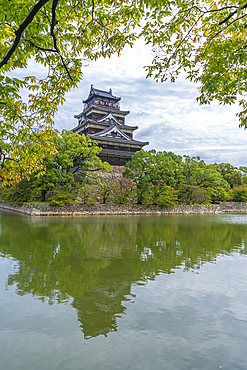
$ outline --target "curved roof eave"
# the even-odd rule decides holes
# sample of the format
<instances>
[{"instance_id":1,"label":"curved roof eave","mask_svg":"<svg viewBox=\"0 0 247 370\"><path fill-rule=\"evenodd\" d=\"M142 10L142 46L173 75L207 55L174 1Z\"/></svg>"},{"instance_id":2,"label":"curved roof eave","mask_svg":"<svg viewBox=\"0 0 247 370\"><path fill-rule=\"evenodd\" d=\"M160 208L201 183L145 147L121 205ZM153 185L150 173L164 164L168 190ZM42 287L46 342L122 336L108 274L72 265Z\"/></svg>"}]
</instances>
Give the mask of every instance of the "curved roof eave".
<instances>
[{"instance_id":1,"label":"curved roof eave","mask_svg":"<svg viewBox=\"0 0 247 370\"><path fill-rule=\"evenodd\" d=\"M84 113L85 113L91 109L94 108L96 108L96 110L101 110L109 112L109 108L106 108L96 105L93 104L91 105L85 109ZM129 114L131 112L129 111L125 111L117 109L115 109L112 107L111 106L111 111L114 111L114 113L121 113L125 115Z\"/></svg>"},{"instance_id":2,"label":"curved roof eave","mask_svg":"<svg viewBox=\"0 0 247 370\"><path fill-rule=\"evenodd\" d=\"M84 125L89 122L95 124L105 125L110 126L113 124L109 122L100 122L90 119L86 119L84 122L79 125L75 126L72 130L73 130L79 127ZM120 128L123 129L125 128L130 129L134 131L134 130L138 129L138 126L119 125Z\"/></svg>"},{"instance_id":3,"label":"curved roof eave","mask_svg":"<svg viewBox=\"0 0 247 370\"><path fill-rule=\"evenodd\" d=\"M138 144L143 146L148 145L149 145L149 142L143 142L131 139L129 140L122 139L120 138L107 137L97 136L96 134L90 135L91 134L87 135L93 140L93 139L98 140L114 141L120 143L120 142L123 143Z\"/></svg>"}]
</instances>

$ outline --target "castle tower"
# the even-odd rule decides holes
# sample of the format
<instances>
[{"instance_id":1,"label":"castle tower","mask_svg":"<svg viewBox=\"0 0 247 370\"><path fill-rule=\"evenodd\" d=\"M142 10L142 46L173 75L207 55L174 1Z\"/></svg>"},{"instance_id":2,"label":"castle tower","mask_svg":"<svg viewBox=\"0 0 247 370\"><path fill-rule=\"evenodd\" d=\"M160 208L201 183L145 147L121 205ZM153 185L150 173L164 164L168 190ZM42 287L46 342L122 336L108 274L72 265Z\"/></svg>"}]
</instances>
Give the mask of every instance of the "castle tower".
<instances>
[{"instance_id":1,"label":"castle tower","mask_svg":"<svg viewBox=\"0 0 247 370\"><path fill-rule=\"evenodd\" d=\"M133 139L133 133L139 126L129 126L125 124L125 117L131 112L127 111L122 111L120 108L120 103L121 97L117 97L112 94L112 90L106 91L95 89L92 85L87 99L83 100L84 107L82 112L74 117L78 119L78 125L72 129L73 132L82 135L88 136L93 140L97 142L98 146L102 148L102 150L99 155L102 161L106 161L112 165L116 165L123 166L130 160L132 156L144 146L150 144L147 142L142 142Z\"/></svg>"}]
</instances>

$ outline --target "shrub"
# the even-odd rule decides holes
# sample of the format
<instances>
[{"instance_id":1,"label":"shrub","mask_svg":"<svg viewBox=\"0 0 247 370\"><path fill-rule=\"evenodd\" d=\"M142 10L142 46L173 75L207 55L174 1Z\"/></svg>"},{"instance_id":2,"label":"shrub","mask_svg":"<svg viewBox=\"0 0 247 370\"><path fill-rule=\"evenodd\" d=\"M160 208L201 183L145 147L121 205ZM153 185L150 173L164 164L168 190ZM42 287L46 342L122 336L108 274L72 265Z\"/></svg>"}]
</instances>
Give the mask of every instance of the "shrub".
<instances>
[{"instance_id":1,"label":"shrub","mask_svg":"<svg viewBox=\"0 0 247 370\"><path fill-rule=\"evenodd\" d=\"M11 204L17 204L22 205L24 201L25 202L31 201L33 198L39 196L40 194L34 186L33 181L29 181L25 179L23 179L23 180L9 188L1 188L1 190L0 194L2 199Z\"/></svg>"},{"instance_id":2,"label":"shrub","mask_svg":"<svg viewBox=\"0 0 247 370\"><path fill-rule=\"evenodd\" d=\"M234 187L232 192L231 199L236 202L247 202L247 185L245 184L243 184L243 185L235 187Z\"/></svg>"},{"instance_id":3,"label":"shrub","mask_svg":"<svg viewBox=\"0 0 247 370\"><path fill-rule=\"evenodd\" d=\"M50 205L59 206L63 206L66 204L71 204L75 202L76 196L77 195L72 194L68 191L64 189L60 188L56 189L53 189L51 192L51 196L49 200Z\"/></svg>"}]
</instances>

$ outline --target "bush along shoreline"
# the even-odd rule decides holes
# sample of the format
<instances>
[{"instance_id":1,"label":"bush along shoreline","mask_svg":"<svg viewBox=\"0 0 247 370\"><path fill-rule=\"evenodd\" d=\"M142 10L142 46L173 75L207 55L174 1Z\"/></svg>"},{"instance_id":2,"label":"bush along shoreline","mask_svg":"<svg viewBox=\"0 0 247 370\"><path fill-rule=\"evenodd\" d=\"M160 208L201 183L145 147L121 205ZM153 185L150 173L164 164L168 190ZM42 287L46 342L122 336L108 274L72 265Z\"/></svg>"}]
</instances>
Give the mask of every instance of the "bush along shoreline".
<instances>
[{"instance_id":1,"label":"bush along shoreline","mask_svg":"<svg viewBox=\"0 0 247 370\"><path fill-rule=\"evenodd\" d=\"M58 207L68 205L98 205L102 204L154 206L164 208L185 205L216 205L222 202L247 202L247 167L235 167L228 163L214 164L207 164L198 157L180 156L170 152L158 152L154 150L146 151L140 149L124 167L112 167L107 163L101 161L97 155L100 151L96 144L91 142L89 138L76 135L68 131L63 131L60 137L55 144L58 149L57 153L44 159L43 163L44 169L43 173L34 173L28 178L24 178L19 182L8 187L1 188L0 197L6 203L20 205L34 201L47 202L50 207Z\"/></svg>"}]
</instances>

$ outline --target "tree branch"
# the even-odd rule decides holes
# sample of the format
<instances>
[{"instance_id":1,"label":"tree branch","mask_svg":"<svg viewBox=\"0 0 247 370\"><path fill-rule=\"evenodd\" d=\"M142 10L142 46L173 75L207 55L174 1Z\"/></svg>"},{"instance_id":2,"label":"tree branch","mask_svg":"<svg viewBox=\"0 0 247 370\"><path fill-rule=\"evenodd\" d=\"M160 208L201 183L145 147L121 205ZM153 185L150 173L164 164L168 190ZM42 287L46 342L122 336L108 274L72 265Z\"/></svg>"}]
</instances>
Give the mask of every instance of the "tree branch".
<instances>
[{"instance_id":1,"label":"tree branch","mask_svg":"<svg viewBox=\"0 0 247 370\"><path fill-rule=\"evenodd\" d=\"M219 12L223 10L235 8L235 9L239 9L238 8L237 6L226 6L218 9L206 10L205 11L201 9L197 6L192 7L196 9L199 11L204 14L210 13Z\"/></svg>"},{"instance_id":2,"label":"tree branch","mask_svg":"<svg viewBox=\"0 0 247 370\"><path fill-rule=\"evenodd\" d=\"M202 14L194 23L192 26L183 38L179 44L176 48L175 50L170 57L169 60L170 61L176 56L177 52L178 51L180 47L188 36L189 36L192 30L195 26L200 20L203 16Z\"/></svg>"},{"instance_id":3,"label":"tree branch","mask_svg":"<svg viewBox=\"0 0 247 370\"><path fill-rule=\"evenodd\" d=\"M59 50L57 46L57 40L55 35L54 32L55 27L57 23L56 18L56 9L58 2L58 0L53 0L52 7L52 15L51 28L50 32L53 39L54 47L57 51L58 53L59 51Z\"/></svg>"},{"instance_id":4,"label":"tree branch","mask_svg":"<svg viewBox=\"0 0 247 370\"><path fill-rule=\"evenodd\" d=\"M30 45L39 50L42 51L46 52L47 51L53 52L57 52L57 50L48 48L45 48L35 45L32 41L25 38L22 38L23 40L28 42Z\"/></svg>"},{"instance_id":5,"label":"tree branch","mask_svg":"<svg viewBox=\"0 0 247 370\"><path fill-rule=\"evenodd\" d=\"M238 9L234 11L235 12L230 13L230 15L222 21L218 23L220 24L218 25L221 25L225 23L231 18L238 12ZM247 4L245 4L245 5L241 7L241 11L242 10L247 8Z\"/></svg>"},{"instance_id":6,"label":"tree branch","mask_svg":"<svg viewBox=\"0 0 247 370\"><path fill-rule=\"evenodd\" d=\"M237 18L231 22L224 28L222 29L214 35L209 38L212 39L218 36L221 32L226 30L227 28L235 22L247 16L247 14L246 14L242 15L243 16Z\"/></svg>"},{"instance_id":7,"label":"tree branch","mask_svg":"<svg viewBox=\"0 0 247 370\"><path fill-rule=\"evenodd\" d=\"M95 5L94 0L92 0L92 11L91 12L92 20L94 20L94 11Z\"/></svg>"},{"instance_id":8,"label":"tree branch","mask_svg":"<svg viewBox=\"0 0 247 370\"><path fill-rule=\"evenodd\" d=\"M0 168L2 169L4 168L4 164L6 160L10 160L15 162L17 163L20 161L13 158L7 157L6 156L2 151L1 146L0 148L0 158L1 161ZM3 159L1 159L2 158L3 156Z\"/></svg>"},{"instance_id":9,"label":"tree branch","mask_svg":"<svg viewBox=\"0 0 247 370\"><path fill-rule=\"evenodd\" d=\"M16 36L12 46L7 54L0 63L0 68L1 68L5 65L6 65L18 46L19 42L20 42L21 36L24 31L32 21L34 17L37 13L49 0L40 0L32 9L28 16L20 26L16 32L15 31Z\"/></svg>"},{"instance_id":10,"label":"tree branch","mask_svg":"<svg viewBox=\"0 0 247 370\"><path fill-rule=\"evenodd\" d=\"M57 45L57 40L56 36L54 32L55 27L57 23L56 18L56 8L59 0L53 0L52 7L52 16L51 27L50 32L53 39L54 47L54 48L59 55L62 63L71 81L73 81L73 79L62 56L59 49Z\"/></svg>"},{"instance_id":11,"label":"tree branch","mask_svg":"<svg viewBox=\"0 0 247 370\"><path fill-rule=\"evenodd\" d=\"M73 79L70 73L64 60L61 54L59 53L60 58L62 62L63 66L65 69L71 81L73 81Z\"/></svg>"}]
</instances>

